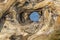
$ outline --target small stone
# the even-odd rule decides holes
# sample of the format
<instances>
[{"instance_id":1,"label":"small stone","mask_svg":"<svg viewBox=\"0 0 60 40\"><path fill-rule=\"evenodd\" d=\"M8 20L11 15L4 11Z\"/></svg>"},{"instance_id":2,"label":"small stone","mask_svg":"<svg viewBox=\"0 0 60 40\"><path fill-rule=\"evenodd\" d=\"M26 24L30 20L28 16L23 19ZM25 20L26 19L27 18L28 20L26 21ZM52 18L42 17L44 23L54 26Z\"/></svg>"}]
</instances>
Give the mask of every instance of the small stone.
<instances>
[{"instance_id":1,"label":"small stone","mask_svg":"<svg viewBox=\"0 0 60 40\"><path fill-rule=\"evenodd\" d=\"M30 17L30 20L34 22L40 21L39 20L39 16L41 16L37 13L39 12L32 12L29 17Z\"/></svg>"}]
</instances>

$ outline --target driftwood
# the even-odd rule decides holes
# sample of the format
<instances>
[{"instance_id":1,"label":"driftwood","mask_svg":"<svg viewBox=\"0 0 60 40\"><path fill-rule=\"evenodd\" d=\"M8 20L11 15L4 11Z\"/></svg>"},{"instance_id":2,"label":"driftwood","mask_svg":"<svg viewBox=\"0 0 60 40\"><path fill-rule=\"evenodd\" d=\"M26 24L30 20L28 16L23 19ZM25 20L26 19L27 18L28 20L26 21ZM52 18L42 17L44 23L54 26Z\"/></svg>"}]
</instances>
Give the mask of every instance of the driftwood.
<instances>
[{"instance_id":1,"label":"driftwood","mask_svg":"<svg viewBox=\"0 0 60 40\"><path fill-rule=\"evenodd\" d=\"M0 32L1 30L0 35L0 40L60 40L60 30L59 32L60 28L60 0L0 0ZM40 18L38 22L37 23L33 22L29 19L29 15L32 14L30 13L35 11L38 12L41 17Z\"/></svg>"}]
</instances>

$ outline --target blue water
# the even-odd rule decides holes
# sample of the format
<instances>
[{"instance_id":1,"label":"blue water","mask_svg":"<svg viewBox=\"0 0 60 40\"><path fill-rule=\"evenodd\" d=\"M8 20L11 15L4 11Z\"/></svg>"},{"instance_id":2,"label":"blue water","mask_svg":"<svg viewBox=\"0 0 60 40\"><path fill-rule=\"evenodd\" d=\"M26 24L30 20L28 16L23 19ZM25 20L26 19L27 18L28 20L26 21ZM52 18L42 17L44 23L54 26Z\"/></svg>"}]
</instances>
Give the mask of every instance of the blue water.
<instances>
[{"instance_id":1,"label":"blue water","mask_svg":"<svg viewBox=\"0 0 60 40\"><path fill-rule=\"evenodd\" d=\"M32 12L29 17L30 17L30 20L34 22L40 21L39 20L39 16L40 16L38 12Z\"/></svg>"}]
</instances>

